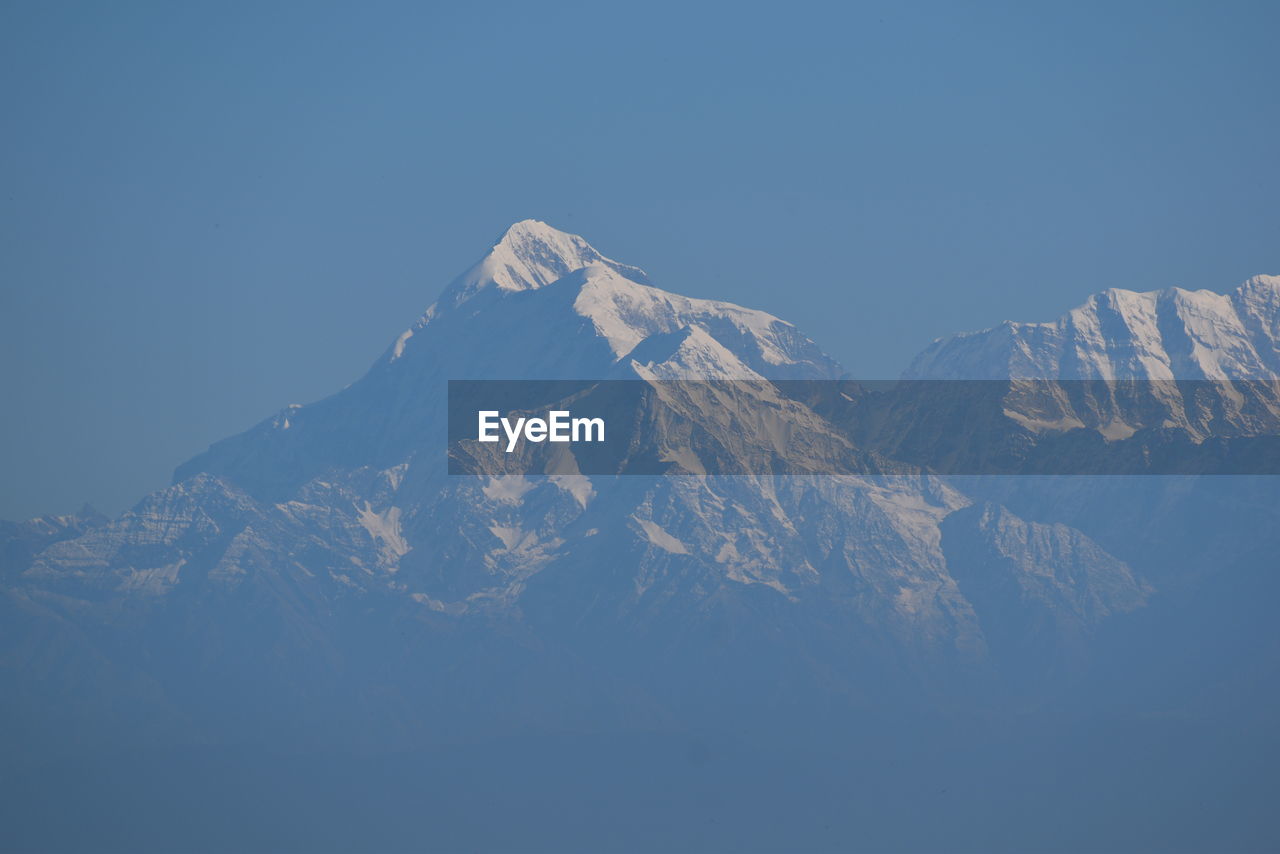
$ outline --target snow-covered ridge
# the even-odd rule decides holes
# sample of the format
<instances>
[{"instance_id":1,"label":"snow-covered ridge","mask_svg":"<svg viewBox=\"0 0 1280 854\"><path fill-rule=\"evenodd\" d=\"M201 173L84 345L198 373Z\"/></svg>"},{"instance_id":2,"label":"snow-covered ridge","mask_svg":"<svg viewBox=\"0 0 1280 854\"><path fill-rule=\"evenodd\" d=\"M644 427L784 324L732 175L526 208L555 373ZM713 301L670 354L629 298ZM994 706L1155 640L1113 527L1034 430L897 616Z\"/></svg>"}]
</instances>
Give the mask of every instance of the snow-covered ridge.
<instances>
[{"instance_id":1,"label":"snow-covered ridge","mask_svg":"<svg viewBox=\"0 0 1280 854\"><path fill-rule=\"evenodd\" d=\"M600 265L592 265L582 271L582 284L572 307L578 314L590 320L598 334L607 340L615 357L621 359L651 336L697 329L707 338L714 339L716 335L750 341L758 348L758 356L765 364L782 366L796 361L794 342L802 337L791 324L765 312L745 308L728 302L689 298L629 280ZM732 351L734 341L720 342ZM713 371L709 376L721 376Z\"/></svg>"},{"instance_id":2,"label":"snow-covered ridge","mask_svg":"<svg viewBox=\"0 0 1280 854\"><path fill-rule=\"evenodd\" d=\"M1280 377L1280 276L1255 276L1227 295L1205 290L1189 291L1177 287L1144 293L1115 288L1093 295L1086 302L1051 323L1006 323L995 328L938 339L915 359L903 377L937 379L1130 379L1153 380L1190 379L1272 380Z\"/></svg>"}]
</instances>

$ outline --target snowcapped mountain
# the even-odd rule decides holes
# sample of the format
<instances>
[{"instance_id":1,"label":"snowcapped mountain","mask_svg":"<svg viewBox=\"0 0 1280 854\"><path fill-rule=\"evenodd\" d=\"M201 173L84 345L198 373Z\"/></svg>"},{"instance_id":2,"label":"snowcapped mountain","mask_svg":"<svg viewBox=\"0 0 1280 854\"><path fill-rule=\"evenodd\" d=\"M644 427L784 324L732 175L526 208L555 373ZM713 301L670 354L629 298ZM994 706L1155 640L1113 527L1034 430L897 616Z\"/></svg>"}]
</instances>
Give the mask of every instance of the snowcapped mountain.
<instances>
[{"instance_id":1,"label":"snowcapped mountain","mask_svg":"<svg viewBox=\"0 0 1280 854\"><path fill-rule=\"evenodd\" d=\"M678 374L746 379L822 379L840 376L842 368L790 324L765 313L722 302L684 298L647 285L642 271L604 258L581 239L533 220L513 224L479 263L451 283L417 323L404 332L362 379L330 398L308 406L291 407L244 434L225 440L177 469L176 481L201 471L223 475L258 495L285 495L331 466L395 466L417 453L437 454L444 445L443 392L449 379L588 379L639 375L637 371L663 370L668 379ZM680 348L655 356L678 340ZM654 368L655 357L667 367Z\"/></svg>"},{"instance_id":2,"label":"snowcapped mountain","mask_svg":"<svg viewBox=\"0 0 1280 854\"><path fill-rule=\"evenodd\" d=\"M1084 428L1098 432L1110 442L1141 434L1154 442L1187 441L1198 447L1208 437L1272 436L1280 429L1280 277L1256 276L1228 294L1174 288L1144 293L1110 288L1051 323L1006 323L991 329L939 339L917 357L904 374L904 379L925 381L924 391L936 398L931 381L1012 381L1000 396L995 410L1031 441L1037 437ZM1251 468L1247 460L1238 470Z\"/></svg>"},{"instance_id":3,"label":"snowcapped mountain","mask_svg":"<svg viewBox=\"0 0 1280 854\"><path fill-rule=\"evenodd\" d=\"M1280 277L1259 275L1226 294L1177 288L1141 293L1116 288L1097 293L1053 323L1010 323L935 340L907 368L898 399L884 408L888 415L862 438L885 453L927 464L929 460L953 460L976 448L1011 450L1009 471L1069 471L1108 476L959 478L949 481L976 498L988 498L1028 519L1069 524L1127 562L1169 598L1226 597L1221 587L1269 588L1280 515L1280 489L1269 446L1250 445L1251 438L1270 439L1280 433ZM1114 477L1145 472L1152 460L1171 456L1193 473L1204 459L1216 461L1203 469L1232 475L1208 478L1191 476ZM1180 618L1194 625L1231 618L1187 602ZM963 398L966 406L949 408L946 396ZM964 411L963 424L946 416Z\"/></svg>"},{"instance_id":4,"label":"snowcapped mountain","mask_svg":"<svg viewBox=\"0 0 1280 854\"><path fill-rule=\"evenodd\" d=\"M508 726L513 718L561 720L568 705L605 705L619 715L679 715L715 696L753 696L752 704L810 701L869 703L871 684L934 685L928 675L1034 670L1037 662L1006 654L1029 642L1057 661L1109 620L1144 606L1150 587L1083 532L975 503L955 486L925 475L588 477L448 476L445 391L448 379L736 379L762 410L786 411L805 442L763 430L767 447L746 444L728 405L672 397L665 402L683 412L730 454L764 453L798 462L851 445L820 414L780 394L771 381L839 378L843 370L791 324L735 304L687 298L654 288L640 270L608 259L578 237L532 220L514 224L360 379L337 395L292 407L179 466L171 484L118 518L82 528L69 525L51 541L16 547L5 572L4 611L56 641L57 663L33 660L7 677L36 698L27 705L36 720L46 705L70 701L40 669L99 669L104 656L120 676L97 685L115 708L143 702L163 720L254 718L209 699L223 680L250 680L271 702L292 708L330 708L328 726L341 730L341 717L382 722L360 737L431 739L434 728ZM764 703L757 692L762 672L790 690ZM683 444L654 452L699 473ZM547 705L547 683L562 686L563 703ZM1265 305L1248 322L1261 330Z\"/></svg>"},{"instance_id":5,"label":"snowcapped mountain","mask_svg":"<svg viewBox=\"0 0 1280 854\"><path fill-rule=\"evenodd\" d=\"M1051 323L1004 323L988 330L938 339L912 362L903 378L984 380L1017 379L1077 380L1094 379L1149 380L1274 380L1280 377L1280 276L1255 276L1227 295L1205 290L1189 291L1178 288L1143 293L1113 288L1094 295L1083 304Z\"/></svg>"},{"instance_id":6,"label":"snowcapped mountain","mask_svg":"<svg viewBox=\"0 0 1280 854\"><path fill-rule=\"evenodd\" d=\"M667 796L686 814L749 791L764 823L789 809L808 823L813 791L841 810L857 799L876 813L884 780L896 780L913 818L949 799L946 782L1039 774L1055 794L1066 766L1112 807L1128 788L1099 786L1098 755L1145 772L1171 743L1207 745L1169 791L1200 795L1185 779L1222 774L1218 737L1243 755L1261 755L1280 705L1273 605L1280 593L1280 477L938 477L915 468L973 452L1036 450L1091 460L1165 428L1213 438L1266 415L1243 398L1140 400L1008 382L952 383L951 377L1182 375L1264 376L1278 331L1274 280L1256 278L1235 296L1103 294L1056 324L1012 325L936 343L908 375L932 379L887 390L842 379L844 370L786 321L736 305L669 294L576 237L531 220L515 224L350 386L316 403L289 407L179 466L171 483L112 520L91 512L0 525L0 759L18 794L41 785L49 803L100 804L105 787L122 790L101 821L112 828L141 809L164 810L171 781L221 817L228 787L245 788L256 821L259 790L304 804L367 811L355 849L375 847L391 815L404 815L410 847L427 847L460 792L479 805L458 817L457 848L474 846L473 825L500 817L520 829L532 815L615 798L644 825ZM623 379L662 405L637 409L633 453L663 462L666 476L582 476L570 465L449 473L447 382L460 379L559 380L587 395ZM1009 805L977 801L962 818L998 825ZM837 769L797 796L791 783L812 773L817 755ZM226 772L240 751L258 790ZM607 787L648 762L654 771L620 790ZM785 798L759 788L763 770L782 779ZM494 783L511 777L510 793L494 813ZM304 757L289 777L275 773L284 756ZM846 476L761 472L860 471Z\"/></svg>"}]
</instances>

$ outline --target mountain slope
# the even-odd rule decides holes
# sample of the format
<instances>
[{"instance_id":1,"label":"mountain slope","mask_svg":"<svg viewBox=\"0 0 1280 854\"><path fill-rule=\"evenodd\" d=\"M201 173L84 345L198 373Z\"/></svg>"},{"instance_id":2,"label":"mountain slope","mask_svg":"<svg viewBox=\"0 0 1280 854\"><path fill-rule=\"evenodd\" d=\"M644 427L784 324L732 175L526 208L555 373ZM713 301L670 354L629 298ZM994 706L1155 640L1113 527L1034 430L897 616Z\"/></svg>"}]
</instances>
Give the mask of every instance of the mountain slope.
<instances>
[{"instance_id":1,"label":"mountain slope","mask_svg":"<svg viewBox=\"0 0 1280 854\"><path fill-rule=\"evenodd\" d=\"M330 467L393 466L419 451L434 454L445 446L442 395L448 379L585 379L618 376L618 367L629 367L628 353L650 339L695 329L734 357L721 364L703 363L697 369L718 377L823 379L841 375L843 369L788 323L764 313L721 302L684 298L641 283L641 271L608 261L580 239L531 220L513 225L477 265L446 288L445 292L360 380L332 397L311 405L291 407L243 434L224 440L177 469L175 483L202 471L226 476L256 495L280 497ZM559 270L569 271L554 281L545 280Z\"/></svg>"},{"instance_id":2,"label":"mountain slope","mask_svg":"<svg viewBox=\"0 0 1280 854\"><path fill-rule=\"evenodd\" d=\"M909 445L922 453L903 457L920 460L940 449L991 448L1000 434L1025 451L1038 446L1066 468L1087 477L964 477L948 481L975 498L991 500L1033 521L1064 523L1085 533L1157 586L1165 610L1187 625L1214 625L1206 632L1232 643L1261 627L1223 629L1237 614L1249 613L1253 594L1232 594L1231 589L1271 589L1280 509L1280 478L1251 469L1247 443L1242 466L1225 469L1233 474L1210 477L1179 475L1124 477L1121 472L1143 473L1142 458L1175 449L1194 467L1197 456L1212 457L1237 437L1273 437L1280 433L1280 276L1255 276L1227 294L1177 289L1143 293L1113 289L1091 296L1084 304L1051 323L1006 323L990 329L939 339L921 353L902 376L910 382L893 420L877 427L878 447L888 454ZM944 389L962 398L984 417L970 419L968 431L926 414ZM1262 647L1254 640L1208 661L1247 660Z\"/></svg>"}]
</instances>

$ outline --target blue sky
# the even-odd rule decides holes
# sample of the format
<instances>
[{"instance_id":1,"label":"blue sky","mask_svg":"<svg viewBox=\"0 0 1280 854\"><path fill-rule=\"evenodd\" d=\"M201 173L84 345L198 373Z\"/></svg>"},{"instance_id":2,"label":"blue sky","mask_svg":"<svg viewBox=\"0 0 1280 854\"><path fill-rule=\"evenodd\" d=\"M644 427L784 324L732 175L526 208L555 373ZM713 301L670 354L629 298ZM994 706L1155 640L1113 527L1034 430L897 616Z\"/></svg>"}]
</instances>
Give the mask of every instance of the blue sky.
<instances>
[{"instance_id":1,"label":"blue sky","mask_svg":"<svg viewBox=\"0 0 1280 854\"><path fill-rule=\"evenodd\" d=\"M0 425L0 518L73 510L84 499L115 512L166 481L173 465L289 403L318 399L351 381L509 222L531 216L582 234L608 255L646 268L660 287L764 308L795 322L860 377L894 376L932 337L1012 319L1050 319L1102 287L1228 289L1252 273L1280 273L1280 96L1274 41L1280 5L1240 3L1062 4L551 4L60 4L8 2L0 10L0 176L0 339L5 417Z\"/></svg>"}]
</instances>

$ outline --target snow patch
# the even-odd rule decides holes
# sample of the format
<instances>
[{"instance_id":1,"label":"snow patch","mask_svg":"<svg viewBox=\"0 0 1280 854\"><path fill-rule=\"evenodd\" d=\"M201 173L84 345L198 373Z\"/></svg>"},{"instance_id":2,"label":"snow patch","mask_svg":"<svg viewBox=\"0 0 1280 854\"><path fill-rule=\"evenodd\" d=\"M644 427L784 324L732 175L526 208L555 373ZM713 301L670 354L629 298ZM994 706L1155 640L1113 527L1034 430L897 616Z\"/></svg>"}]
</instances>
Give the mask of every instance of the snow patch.
<instances>
[{"instance_id":1,"label":"snow patch","mask_svg":"<svg viewBox=\"0 0 1280 854\"><path fill-rule=\"evenodd\" d=\"M483 495L490 500L505 503L518 503L523 496L535 487L534 482L521 475L490 476L487 482L482 488Z\"/></svg>"},{"instance_id":2,"label":"snow patch","mask_svg":"<svg viewBox=\"0 0 1280 854\"><path fill-rule=\"evenodd\" d=\"M572 496L584 510L595 495L595 490L588 476L579 475L551 475L550 479L558 488Z\"/></svg>"},{"instance_id":3,"label":"snow patch","mask_svg":"<svg viewBox=\"0 0 1280 854\"><path fill-rule=\"evenodd\" d=\"M650 520L640 519L636 520L649 542L656 547L673 554L689 554L689 550L681 541L670 534L657 524Z\"/></svg>"},{"instance_id":4,"label":"snow patch","mask_svg":"<svg viewBox=\"0 0 1280 854\"><path fill-rule=\"evenodd\" d=\"M398 359L403 355L405 347L409 339L413 337L415 330L411 328L404 331L394 342L390 361L394 361Z\"/></svg>"},{"instance_id":5,"label":"snow patch","mask_svg":"<svg viewBox=\"0 0 1280 854\"><path fill-rule=\"evenodd\" d=\"M381 543L384 556L393 564L412 549L402 536L400 525L400 508L392 506L381 513L375 512L369 503L365 501L363 509L356 505L359 522L375 540Z\"/></svg>"}]
</instances>

